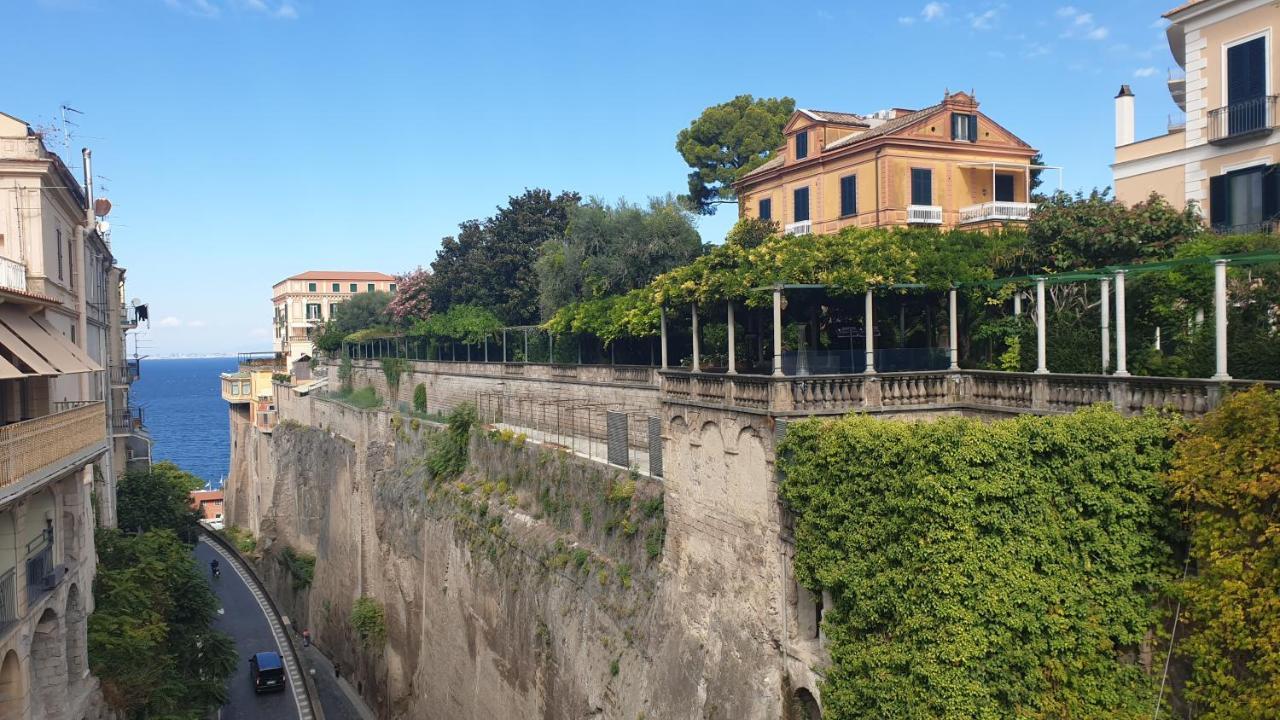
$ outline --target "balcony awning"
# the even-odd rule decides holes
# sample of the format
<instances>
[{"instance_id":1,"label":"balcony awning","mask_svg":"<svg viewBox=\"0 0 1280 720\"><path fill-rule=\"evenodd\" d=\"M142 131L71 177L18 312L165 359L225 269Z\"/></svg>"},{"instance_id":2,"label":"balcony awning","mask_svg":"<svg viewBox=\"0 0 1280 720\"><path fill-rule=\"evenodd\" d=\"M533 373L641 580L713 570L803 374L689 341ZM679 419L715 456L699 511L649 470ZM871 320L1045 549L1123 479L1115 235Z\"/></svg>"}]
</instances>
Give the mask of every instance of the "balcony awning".
<instances>
[{"instance_id":1,"label":"balcony awning","mask_svg":"<svg viewBox=\"0 0 1280 720\"><path fill-rule=\"evenodd\" d=\"M0 358L0 380L16 379L28 376L28 373L23 372L3 358Z\"/></svg>"},{"instance_id":2,"label":"balcony awning","mask_svg":"<svg viewBox=\"0 0 1280 720\"><path fill-rule=\"evenodd\" d=\"M37 320L18 307L3 303L0 307L0 344L33 369L36 375L70 374L101 371L101 367L50 326L42 319Z\"/></svg>"}]
</instances>

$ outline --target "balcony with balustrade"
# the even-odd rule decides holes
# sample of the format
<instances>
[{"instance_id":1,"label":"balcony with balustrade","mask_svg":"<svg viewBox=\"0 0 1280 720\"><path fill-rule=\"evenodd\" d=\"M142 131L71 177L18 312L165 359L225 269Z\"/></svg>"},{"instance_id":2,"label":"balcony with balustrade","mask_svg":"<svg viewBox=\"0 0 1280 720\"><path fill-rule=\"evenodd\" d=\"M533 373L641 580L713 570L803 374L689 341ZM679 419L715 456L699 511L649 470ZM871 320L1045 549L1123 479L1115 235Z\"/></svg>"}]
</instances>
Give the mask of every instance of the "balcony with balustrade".
<instances>
[{"instance_id":1,"label":"balcony with balustrade","mask_svg":"<svg viewBox=\"0 0 1280 720\"><path fill-rule=\"evenodd\" d=\"M105 447L107 426L104 403L99 401L78 403L54 403L54 412L42 417L11 423L0 428L0 502L19 491L30 481L54 474L83 461Z\"/></svg>"},{"instance_id":2,"label":"balcony with balustrade","mask_svg":"<svg viewBox=\"0 0 1280 720\"><path fill-rule=\"evenodd\" d=\"M0 288L24 292L28 290L26 265L6 257L0 257Z\"/></svg>"},{"instance_id":3,"label":"balcony with balustrade","mask_svg":"<svg viewBox=\"0 0 1280 720\"><path fill-rule=\"evenodd\" d=\"M1229 104L1209 111L1208 116L1208 142L1212 144L1225 144L1237 142L1269 134L1275 128L1277 116L1276 109L1277 96L1271 95Z\"/></svg>"}]
</instances>

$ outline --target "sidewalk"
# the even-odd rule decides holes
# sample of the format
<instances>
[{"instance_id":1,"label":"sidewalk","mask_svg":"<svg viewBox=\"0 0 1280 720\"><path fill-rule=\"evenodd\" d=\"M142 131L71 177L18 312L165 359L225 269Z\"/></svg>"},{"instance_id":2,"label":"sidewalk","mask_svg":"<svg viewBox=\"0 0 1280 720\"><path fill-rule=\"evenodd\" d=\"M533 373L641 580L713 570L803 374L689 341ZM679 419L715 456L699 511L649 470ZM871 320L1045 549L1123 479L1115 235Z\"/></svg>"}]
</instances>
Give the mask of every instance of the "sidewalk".
<instances>
[{"instance_id":1,"label":"sidewalk","mask_svg":"<svg viewBox=\"0 0 1280 720\"><path fill-rule=\"evenodd\" d=\"M324 713L325 720L376 720L375 714L364 704L346 678L335 678L332 663L314 644L304 648L300 635L295 635L295 643L304 671L311 675L314 681Z\"/></svg>"}]
</instances>

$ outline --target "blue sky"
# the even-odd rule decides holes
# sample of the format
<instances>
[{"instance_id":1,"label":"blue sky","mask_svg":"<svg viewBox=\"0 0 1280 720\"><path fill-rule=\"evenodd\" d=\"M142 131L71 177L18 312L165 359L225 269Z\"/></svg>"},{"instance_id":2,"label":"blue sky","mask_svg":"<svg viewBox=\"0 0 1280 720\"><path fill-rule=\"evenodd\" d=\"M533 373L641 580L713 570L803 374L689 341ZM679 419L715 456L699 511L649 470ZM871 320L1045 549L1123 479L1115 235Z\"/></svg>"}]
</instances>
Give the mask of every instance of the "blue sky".
<instances>
[{"instance_id":1,"label":"blue sky","mask_svg":"<svg viewBox=\"0 0 1280 720\"><path fill-rule=\"evenodd\" d=\"M78 166L79 146L93 147L95 173L113 201L114 249L129 272L129 294L150 302L154 320L143 349L155 355L269 349L272 283L306 269L365 269L398 272L431 262L441 237L529 186L634 200L684 190L687 169L674 149L674 136L706 107L740 94L795 97L801 107L858 112L932 104L948 89L975 89L984 111L1044 152L1047 163L1064 165L1067 189L1108 185L1114 140L1112 99L1122 82L1137 93L1138 137L1159 134L1174 107L1164 87L1167 69L1173 66L1158 16L1177 2L866 2L795 4L776 2L339 2L328 0L29 0L7 13L9 56L37 59L35 64L5 76L0 109L38 125L55 124L63 102L81 110L68 161ZM705 239L720 240L734 218L732 206L699 223Z\"/></svg>"}]
</instances>

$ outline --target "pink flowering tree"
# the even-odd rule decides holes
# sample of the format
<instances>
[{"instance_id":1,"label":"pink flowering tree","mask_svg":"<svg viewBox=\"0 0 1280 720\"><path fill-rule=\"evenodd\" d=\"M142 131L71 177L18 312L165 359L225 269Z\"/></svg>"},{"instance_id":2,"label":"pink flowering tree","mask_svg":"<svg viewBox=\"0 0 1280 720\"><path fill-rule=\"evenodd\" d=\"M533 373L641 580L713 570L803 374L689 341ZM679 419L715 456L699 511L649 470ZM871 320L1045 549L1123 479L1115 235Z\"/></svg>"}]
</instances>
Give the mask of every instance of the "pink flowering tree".
<instances>
[{"instance_id":1,"label":"pink flowering tree","mask_svg":"<svg viewBox=\"0 0 1280 720\"><path fill-rule=\"evenodd\" d=\"M431 305L429 291L432 281L432 274L420 266L415 269L398 277L396 291L387 308L388 315L396 326L407 327L418 321L427 319L430 313Z\"/></svg>"}]
</instances>

